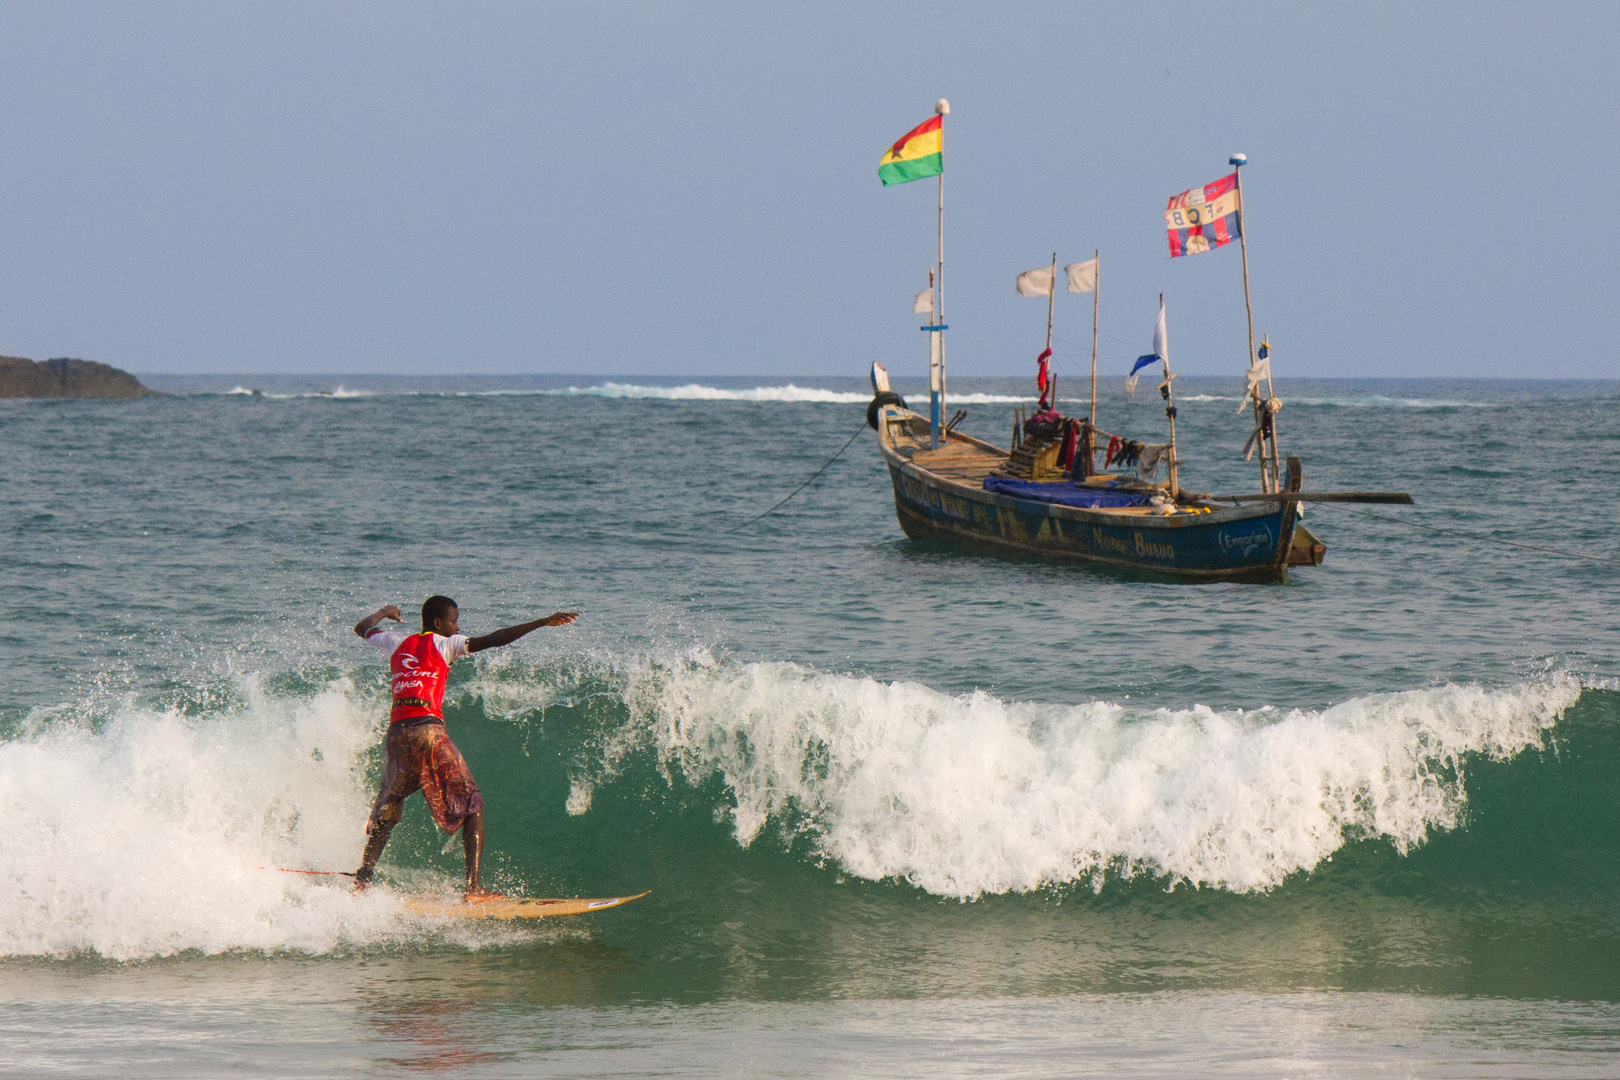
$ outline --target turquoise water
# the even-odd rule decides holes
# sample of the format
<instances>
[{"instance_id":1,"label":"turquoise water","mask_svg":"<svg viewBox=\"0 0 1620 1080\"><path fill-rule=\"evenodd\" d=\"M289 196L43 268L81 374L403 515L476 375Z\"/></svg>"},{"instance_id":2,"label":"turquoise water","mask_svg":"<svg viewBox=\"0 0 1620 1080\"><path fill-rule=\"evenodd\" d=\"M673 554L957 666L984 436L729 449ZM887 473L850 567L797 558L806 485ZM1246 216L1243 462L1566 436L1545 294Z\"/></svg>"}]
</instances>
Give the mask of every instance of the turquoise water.
<instances>
[{"instance_id":1,"label":"turquoise water","mask_svg":"<svg viewBox=\"0 0 1620 1080\"><path fill-rule=\"evenodd\" d=\"M82 1075L387 1074L446 1068L471 1075L1035 1075L1072 1074L1615 1075L1620 994L1620 669L1614 651L1612 497L1620 477L1616 383L1280 382L1282 449L1303 457L1307 488L1411 490L1418 506L1308 510L1328 561L1277 586L1188 586L956 552L904 539L869 435L771 518L738 529L811 475L862 423L867 392L858 380L151 378L169 396L133 402L0 402L8 662L0 688L0 806L11 829L0 855L0 1042L23 1071ZM364 895L256 866L353 869L380 763L385 671L347 627L386 601L411 607L430 591L455 596L471 633L566 608L584 618L455 668L446 720L486 794L490 877L504 889L551 896L654 892L625 910L534 927L447 925L406 917L388 892ZM1252 491L1235 381L1178 379L1185 483L1206 491ZM461 864L415 800L382 865L400 890L453 888ZM1023 382L957 380L967 432L1005 442ZM1106 388L1098 422L1139 438L1160 438L1157 397ZM1594 557L1570 558L1399 524L1413 522Z\"/></svg>"}]
</instances>

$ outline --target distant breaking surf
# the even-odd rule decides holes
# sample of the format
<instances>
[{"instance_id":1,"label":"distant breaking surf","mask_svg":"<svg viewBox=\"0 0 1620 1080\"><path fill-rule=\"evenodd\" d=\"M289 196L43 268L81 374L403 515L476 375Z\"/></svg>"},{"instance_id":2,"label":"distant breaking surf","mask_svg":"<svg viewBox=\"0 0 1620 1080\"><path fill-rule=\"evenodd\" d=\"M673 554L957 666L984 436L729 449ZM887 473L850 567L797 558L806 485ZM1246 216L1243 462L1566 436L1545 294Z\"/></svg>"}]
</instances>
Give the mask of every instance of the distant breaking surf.
<instances>
[{"instance_id":1,"label":"distant breaking surf","mask_svg":"<svg viewBox=\"0 0 1620 1080\"><path fill-rule=\"evenodd\" d=\"M865 391L836 390L793 384L732 389L694 383L671 386L610 382L595 385L541 388L506 388L443 390L418 388L397 390L353 389L341 384L329 390L271 391L236 385L229 390L198 396L252 396L277 400L311 398L360 399L381 396L458 397L572 397L629 400L765 403L864 404L873 396ZM1500 403L1448 399L1400 398L1377 395L1335 397L1286 397L1294 405L1338 408L1448 409L1500 407ZM947 395L947 405L952 407L1036 403L1036 395L973 392ZM1180 403L1241 402L1244 397L1199 393L1179 397ZM1072 397L1056 399L1062 404L1084 404L1090 398ZM926 399L926 390L915 395L920 400Z\"/></svg>"}]
</instances>

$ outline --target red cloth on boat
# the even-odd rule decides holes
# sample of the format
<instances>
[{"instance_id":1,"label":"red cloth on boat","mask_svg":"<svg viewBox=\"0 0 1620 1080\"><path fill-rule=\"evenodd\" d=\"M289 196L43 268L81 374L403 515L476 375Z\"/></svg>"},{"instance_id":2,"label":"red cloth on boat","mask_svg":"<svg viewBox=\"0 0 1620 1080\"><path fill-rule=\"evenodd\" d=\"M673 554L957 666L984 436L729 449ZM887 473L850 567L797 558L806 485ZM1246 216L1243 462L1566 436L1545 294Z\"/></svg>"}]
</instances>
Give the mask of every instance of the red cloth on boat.
<instances>
[{"instance_id":1,"label":"red cloth on boat","mask_svg":"<svg viewBox=\"0 0 1620 1080\"><path fill-rule=\"evenodd\" d=\"M1063 443L1058 458L1058 466L1068 468L1073 465L1078 439L1079 426L1073 419L1065 422Z\"/></svg>"}]
</instances>

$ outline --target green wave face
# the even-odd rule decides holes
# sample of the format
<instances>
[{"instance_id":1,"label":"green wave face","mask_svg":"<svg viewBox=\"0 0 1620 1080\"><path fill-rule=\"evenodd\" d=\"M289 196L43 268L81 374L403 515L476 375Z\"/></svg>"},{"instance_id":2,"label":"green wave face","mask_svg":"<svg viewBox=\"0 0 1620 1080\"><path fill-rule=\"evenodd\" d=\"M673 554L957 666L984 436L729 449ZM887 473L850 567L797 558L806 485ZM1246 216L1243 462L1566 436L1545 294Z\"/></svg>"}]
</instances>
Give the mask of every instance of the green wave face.
<instances>
[{"instance_id":1,"label":"green wave face","mask_svg":"<svg viewBox=\"0 0 1620 1080\"><path fill-rule=\"evenodd\" d=\"M326 881L255 868L352 869L379 768L385 689L375 668L246 679L179 691L162 700L29 718L0 745L1 804L18 840L0 855L0 949L8 956L95 956L126 960L246 951L340 957L403 949L500 970L537 962L557 978L529 991L551 1001L782 999L1306 987L1595 998L1620 996L1615 897L1620 886L1620 694L1561 676L1494 689L1460 685L1353 699L1319 712L1030 704L831 674L791 664L724 662L700 652L674 658L612 657L529 664L496 655L457 671L445 718L486 795L490 882L529 895L654 894L624 910L555 925L477 928L409 919L382 889L359 897ZM414 797L382 865L399 889L453 889L462 861Z\"/></svg>"},{"instance_id":2,"label":"green wave face","mask_svg":"<svg viewBox=\"0 0 1620 1080\"><path fill-rule=\"evenodd\" d=\"M1496 691L1459 687L1357 700L1321 713L1130 712L1117 706L1029 707L825 676L784 665L717 665L706 661L585 677L526 722L486 724L490 698L468 697L449 719L484 786L498 871L519 885L608 894L653 888L653 902L611 929L635 940L635 976L669 994L796 996L1090 992L1197 987L1330 987L1476 994L1613 998L1620 991L1615 896L1620 894L1620 693L1555 682ZM409 860L430 859L438 844L422 811L413 814Z\"/></svg>"}]
</instances>

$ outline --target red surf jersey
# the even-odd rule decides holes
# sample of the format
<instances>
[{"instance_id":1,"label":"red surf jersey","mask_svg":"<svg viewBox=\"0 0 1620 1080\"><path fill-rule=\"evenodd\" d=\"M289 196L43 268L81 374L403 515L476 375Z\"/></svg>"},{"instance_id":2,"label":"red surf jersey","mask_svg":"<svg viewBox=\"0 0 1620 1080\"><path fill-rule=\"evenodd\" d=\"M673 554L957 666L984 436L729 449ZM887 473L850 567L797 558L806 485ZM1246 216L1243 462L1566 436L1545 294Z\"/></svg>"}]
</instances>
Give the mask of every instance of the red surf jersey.
<instances>
[{"instance_id":1,"label":"red surf jersey","mask_svg":"<svg viewBox=\"0 0 1620 1080\"><path fill-rule=\"evenodd\" d=\"M442 718L442 704L446 688L449 667L429 631L411 635L398 645L390 657L393 704L390 716L390 723L424 717Z\"/></svg>"}]
</instances>

